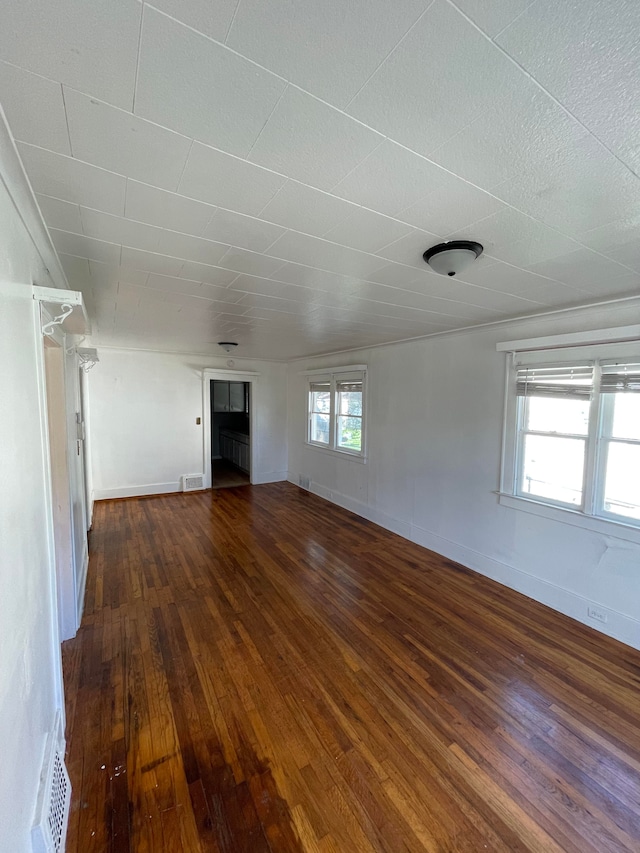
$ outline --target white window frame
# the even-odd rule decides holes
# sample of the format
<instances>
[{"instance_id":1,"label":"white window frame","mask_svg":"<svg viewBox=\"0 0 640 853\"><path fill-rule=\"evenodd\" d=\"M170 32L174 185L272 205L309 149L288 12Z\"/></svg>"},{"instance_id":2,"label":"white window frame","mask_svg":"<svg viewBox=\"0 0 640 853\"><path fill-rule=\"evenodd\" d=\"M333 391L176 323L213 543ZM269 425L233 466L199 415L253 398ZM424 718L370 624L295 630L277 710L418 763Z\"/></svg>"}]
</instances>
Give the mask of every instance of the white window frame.
<instances>
[{"instance_id":1,"label":"white window frame","mask_svg":"<svg viewBox=\"0 0 640 853\"><path fill-rule=\"evenodd\" d=\"M591 440L595 406L591 405L590 409L589 428L586 434L554 433L547 431L534 430L527 428L530 396L520 397L516 397L515 460L514 473L513 494L518 497L542 502L547 504L580 511L585 511L585 506L589 505L587 499L589 479ZM576 440L584 442L585 454L585 461L583 474L582 502L578 505L533 494L523 489L524 448L525 440L530 435L552 436L559 439ZM542 362L539 367L543 366L553 368L562 367L562 364ZM595 403L595 395L590 402ZM513 368L515 373L515 362Z\"/></svg>"},{"instance_id":2,"label":"white window frame","mask_svg":"<svg viewBox=\"0 0 640 853\"><path fill-rule=\"evenodd\" d=\"M332 449L335 430L334 429L334 421L332 416L333 408L334 383L329 375L325 376L310 378L308 389L308 406L307 429L307 442L312 445L328 449ZM313 395L317 390L314 386L319 384L328 386L330 405L329 412L321 412L314 407L313 402ZM312 436L313 431L314 415L324 415L328 417L329 425L329 429L326 442L314 440Z\"/></svg>"},{"instance_id":3,"label":"white window frame","mask_svg":"<svg viewBox=\"0 0 640 853\"><path fill-rule=\"evenodd\" d=\"M604 510L604 481L606 466L606 449L612 441L609 427L616 395L600 391L600 364L612 358L640 362L640 342L637 338L633 342L619 343L586 344L582 346L569 346L553 349L510 350L507 343L498 345L498 349L507 351L508 359L505 383L505 400L499 498L499 504L602 533L640 543L640 521ZM585 363L586 360L594 363L594 390L590 412L588 435L579 437L585 439L585 466L582 501L580 507L523 492L519 489L522 464L523 425L528 398L516 396L516 372L518 365L534 366ZM512 343L534 344L535 340ZM547 347L553 340L546 338Z\"/></svg>"},{"instance_id":4,"label":"white window frame","mask_svg":"<svg viewBox=\"0 0 640 853\"><path fill-rule=\"evenodd\" d=\"M367 365L350 365L342 367L334 367L327 369L308 371L304 374L307 379L306 391L307 395L306 446L332 454L348 457L362 462L366 461L367 407ZM338 384L349 379L362 382L361 448L359 451L339 446L337 442L337 423L339 415L338 406ZM326 382L330 385L329 443L318 442L311 439L312 426L311 387L313 383Z\"/></svg>"}]
</instances>

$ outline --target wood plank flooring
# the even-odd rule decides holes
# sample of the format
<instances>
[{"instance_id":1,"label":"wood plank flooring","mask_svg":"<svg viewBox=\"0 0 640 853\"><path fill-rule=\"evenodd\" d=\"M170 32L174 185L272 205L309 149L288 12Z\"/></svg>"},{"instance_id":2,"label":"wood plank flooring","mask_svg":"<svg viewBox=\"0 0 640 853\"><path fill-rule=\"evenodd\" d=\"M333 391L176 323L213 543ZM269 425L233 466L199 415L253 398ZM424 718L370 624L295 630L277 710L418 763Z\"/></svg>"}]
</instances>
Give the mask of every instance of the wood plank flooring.
<instances>
[{"instance_id":1,"label":"wood plank flooring","mask_svg":"<svg viewBox=\"0 0 640 853\"><path fill-rule=\"evenodd\" d=\"M249 475L242 471L227 460L221 459L212 460L212 489L233 487L247 485L250 483Z\"/></svg>"},{"instance_id":2,"label":"wood plank flooring","mask_svg":"<svg viewBox=\"0 0 640 853\"><path fill-rule=\"evenodd\" d=\"M67 851L277 853L365 853L369 851L518 851L591 853L640 850L640 654L540 605L286 483L101 503L95 509L85 616L78 636L64 645L67 709L68 767L74 788Z\"/></svg>"}]
</instances>

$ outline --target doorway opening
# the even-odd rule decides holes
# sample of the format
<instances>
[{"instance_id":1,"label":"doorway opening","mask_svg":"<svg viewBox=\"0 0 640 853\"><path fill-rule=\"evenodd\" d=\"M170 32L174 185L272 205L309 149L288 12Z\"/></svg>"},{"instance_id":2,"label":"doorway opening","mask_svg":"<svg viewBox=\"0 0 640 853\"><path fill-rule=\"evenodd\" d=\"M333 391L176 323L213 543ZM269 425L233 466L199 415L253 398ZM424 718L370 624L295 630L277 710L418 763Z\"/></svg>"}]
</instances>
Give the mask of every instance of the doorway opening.
<instances>
[{"instance_id":1,"label":"doorway opening","mask_svg":"<svg viewBox=\"0 0 640 853\"><path fill-rule=\"evenodd\" d=\"M213 489L249 485L251 466L251 382L219 380L210 380L211 471L212 475L211 484Z\"/></svg>"}]
</instances>

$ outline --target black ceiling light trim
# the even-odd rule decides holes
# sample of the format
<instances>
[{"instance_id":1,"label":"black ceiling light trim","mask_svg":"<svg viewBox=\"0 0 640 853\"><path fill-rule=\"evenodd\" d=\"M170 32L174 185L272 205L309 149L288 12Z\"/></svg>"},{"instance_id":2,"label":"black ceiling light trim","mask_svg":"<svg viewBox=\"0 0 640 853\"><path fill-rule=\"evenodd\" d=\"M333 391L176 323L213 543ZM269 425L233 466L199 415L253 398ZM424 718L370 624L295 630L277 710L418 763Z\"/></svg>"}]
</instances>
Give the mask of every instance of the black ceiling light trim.
<instances>
[{"instance_id":1,"label":"black ceiling light trim","mask_svg":"<svg viewBox=\"0 0 640 853\"><path fill-rule=\"evenodd\" d=\"M454 276L470 263L481 255L483 251L483 247L480 243L473 241L457 240L442 243L432 247L424 252L423 257L425 261L437 272L451 276ZM452 268L448 270L443 262L445 258L441 258L441 263L436 266L432 263L433 259L445 253L449 253L448 257L452 259ZM457 264L460 260L462 260L462 267Z\"/></svg>"},{"instance_id":2,"label":"black ceiling light trim","mask_svg":"<svg viewBox=\"0 0 640 853\"><path fill-rule=\"evenodd\" d=\"M217 344L227 352L231 351L238 346L238 342L221 341Z\"/></svg>"}]
</instances>

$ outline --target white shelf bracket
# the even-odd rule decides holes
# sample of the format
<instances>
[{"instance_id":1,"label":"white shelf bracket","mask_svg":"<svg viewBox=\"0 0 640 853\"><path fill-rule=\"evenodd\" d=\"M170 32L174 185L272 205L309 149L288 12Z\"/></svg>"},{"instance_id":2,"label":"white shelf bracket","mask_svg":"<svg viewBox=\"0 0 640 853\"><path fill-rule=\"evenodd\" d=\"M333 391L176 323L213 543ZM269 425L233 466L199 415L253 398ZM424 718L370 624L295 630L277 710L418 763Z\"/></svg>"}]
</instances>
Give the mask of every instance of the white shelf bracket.
<instances>
[{"instance_id":1,"label":"white shelf bracket","mask_svg":"<svg viewBox=\"0 0 640 853\"><path fill-rule=\"evenodd\" d=\"M61 313L52 320L42 325L42 334L46 336L53 336L53 331L55 326L62 325L65 319L70 316L74 309L74 306L67 303L61 304Z\"/></svg>"},{"instance_id":2,"label":"white shelf bracket","mask_svg":"<svg viewBox=\"0 0 640 853\"><path fill-rule=\"evenodd\" d=\"M33 297L41 306L44 311L41 326L42 334L53 338L58 331L68 335L90 335L91 326L83 302L82 293L65 289L49 288L33 285Z\"/></svg>"}]
</instances>

